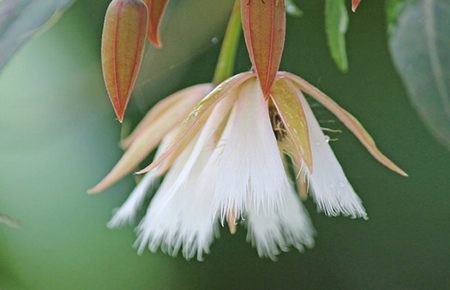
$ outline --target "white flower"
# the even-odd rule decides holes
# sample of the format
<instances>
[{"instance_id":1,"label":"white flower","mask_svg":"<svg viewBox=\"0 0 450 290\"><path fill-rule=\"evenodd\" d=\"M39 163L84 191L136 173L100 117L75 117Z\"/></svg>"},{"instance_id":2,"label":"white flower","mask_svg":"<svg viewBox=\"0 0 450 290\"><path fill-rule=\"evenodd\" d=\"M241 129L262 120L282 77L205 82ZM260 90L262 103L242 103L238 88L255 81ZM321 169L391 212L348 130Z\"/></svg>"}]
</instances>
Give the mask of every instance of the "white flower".
<instances>
[{"instance_id":1,"label":"white flower","mask_svg":"<svg viewBox=\"0 0 450 290\"><path fill-rule=\"evenodd\" d=\"M201 261L204 253L209 253L211 243L218 234L220 226L227 222L231 232L235 232L238 224L246 225L248 232L248 239L256 248L259 255L275 259L276 255L293 247L301 251L313 245L314 228L294 188L294 182L304 187L309 183L311 187L311 195L321 211L330 216L340 215L367 218L364 207L347 179L328 142L302 93L306 92L333 112L361 141L376 159L398 173L405 174L380 152L371 138L357 120L321 92L300 78L288 73L279 73L269 96L264 96L255 75L251 73L243 73L227 80L212 91L194 108L192 102L186 102L181 111L192 111L183 123L173 126L164 126L165 136L152 164L140 172L146 175L124 204L115 214L109 224L112 228L132 221L148 190L160 175L167 174L152 200L145 216L137 228L138 238L136 245L141 253L147 246L152 251L161 250L171 255L181 252L187 259L195 257ZM142 131L157 132L170 119L170 115L163 115L138 127L135 139L130 141L131 149L137 141L142 147L146 138L151 145L156 141ZM103 181L103 187L110 185L114 181ZM112 176L121 175L113 170ZM294 175L290 170L293 166Z\"/></svg>"}]
</instances>

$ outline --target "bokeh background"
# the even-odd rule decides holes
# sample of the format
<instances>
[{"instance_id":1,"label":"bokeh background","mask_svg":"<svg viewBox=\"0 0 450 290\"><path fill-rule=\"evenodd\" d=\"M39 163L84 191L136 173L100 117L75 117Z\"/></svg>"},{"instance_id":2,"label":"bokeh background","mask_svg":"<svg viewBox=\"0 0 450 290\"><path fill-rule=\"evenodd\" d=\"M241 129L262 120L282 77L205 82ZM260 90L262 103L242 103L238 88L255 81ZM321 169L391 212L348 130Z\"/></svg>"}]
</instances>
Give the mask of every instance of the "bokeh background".
<instances>
[{"instance_id":1,"label":"bokeh background","mask_svg":"<svg viewBox=\"0 0 450 290\"><path fill-rule=\"evenodd\" d=\"M330 58L325 37L322 1L296 1L305 13L301 18L288 17L287 40L282 69L297 73L319 87L359 118L376 140L380 148L410 174L409 179L397 176L377 163L342 125L322 107L315 105L314 109L322 122L333 128L344 130L332 145L352 184L363 200L370 217L368 221L326 217L318 213L311 199L306 203L318 233L315 247L303 253L292 251L281 255L277 262L258 258L256 251L245 240L245 229L232 236L224 229L204 262L190 261L147 252L140 257L132 247L135 237L132 226L112 231L105 226L113 210L125 200L135 183L131 176L103 194L89 196L84 192L107 173L121 155L118 143L122 130L128 131L156 101L168 94L191 84L210 81L232 1L185 0L172 1L163 26L164 51L148 48L142 73L123 129L116 120L102 81L100 62L100 41L103 17L109 0L78 0L52 28L36 37L21 50L0 74L0 211L21 221L19 230L0 225L0 289L325 289L450 289L449 223L450 153L429 134L410 103L403 86L394 68L388 51L384 1L365 1L356 14L352 14L347 40L350 69L346 74L341 73ZM236 71L248 70L250 65L242 43Z\"/></svg>"}]
</instances>

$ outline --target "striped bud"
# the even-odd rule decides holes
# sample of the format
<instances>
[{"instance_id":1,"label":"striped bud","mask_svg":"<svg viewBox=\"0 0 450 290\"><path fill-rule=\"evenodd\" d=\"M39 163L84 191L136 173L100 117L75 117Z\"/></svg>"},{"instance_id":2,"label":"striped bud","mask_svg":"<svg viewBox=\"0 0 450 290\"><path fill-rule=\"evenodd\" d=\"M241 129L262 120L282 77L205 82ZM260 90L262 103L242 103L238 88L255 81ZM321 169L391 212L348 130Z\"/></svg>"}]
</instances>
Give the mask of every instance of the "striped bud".
<instances>
[{"instance_id":1,"label":"striped bud","mask_svg":"<svg viewBox=\"0 0 450 290\"><path fill-rule=\"evenodd\" d=\"M168 0L145 0L147 5L149 14L148 33L148 40L155 46L159 48L161 47L161 42L160 38L159 29L162 19L163 15L168 3Z\"/></svg>"},{"instance_id":2,"label":"striped bud","mask_svg":"<svg viewBox=\"0 0 450 290\"><path fill-rule=\"evenodd\" d=\"M145 4L142 0L113 0L108 7L105 18L102 39L102 65L105 84L119 122L122 122L125 110L134 87L142 60L147 32L148 18L147 8Z\"/></svg>"},{"instance_id":3,"label":"striped bud","mask_svg":"<svg viewBox=\"0 0 450 290\"><path fill-rule=\"evenodd\" d=\"M241 0L242 24L246 43L250 58L259 80L263 92L266 97L269 93L280 65L282 54L284 47L286 19L285 4L285 0Z\"/></svg>"}]
</instances>

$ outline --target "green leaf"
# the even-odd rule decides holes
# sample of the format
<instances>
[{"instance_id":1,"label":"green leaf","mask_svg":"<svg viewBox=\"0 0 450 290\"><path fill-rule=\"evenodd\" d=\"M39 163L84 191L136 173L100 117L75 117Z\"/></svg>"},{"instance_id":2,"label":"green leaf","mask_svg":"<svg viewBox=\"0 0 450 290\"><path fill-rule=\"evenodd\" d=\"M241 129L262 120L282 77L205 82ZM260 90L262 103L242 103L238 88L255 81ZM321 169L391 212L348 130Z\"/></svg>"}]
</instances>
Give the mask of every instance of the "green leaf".
<instances>
[{"instance_id":1,"label":"green leaf","mask_svg":"<svg viewBox=\"0 0 450 290\"><path fill-rule=\"evenodd\" d=\"M450 0L417 0L407 2L396 20L396 26L391 30L390 49L394 63L406 87L409 96L423 120L437 138L450 149L450 27L449 23L450 15Z\"/></svg>"},{"instance_id":2,"label":"green leaf","mask_svg":"<svg viewBox=\"0 0 450 290\"><path fill-rule=\"evenodd\" d=\"M293 0L286 0L286 11L288 15L295 17L300 17L304 14L303 13L298 6Z\"/></svg>"},{"instance_id":3,"label":"green leaf","mask_svg":"<svg viewBox=\"0 0 450 290\"><path fill-rule=\"evenodd\" d=\"M328 44L330 51L332 57L341 71L346 72L348 69L348 63L346 51L345 35L347 31L349 19L347 10L345 4L344 0L325 0L325 27L328 40Z\"/></svg>"},{"instance_id":4,"label":"green leaf","mask_svg":"<svg viewBox=\"0 0 450 290\"><path fill-rule=\"evenodd\" d=\"M399 16L403 10L404 7L407 2L407 0L388 0L386 3L386 12L388 24L388 30L389 36L393 31L397 23L397 20Z\"/></svg>"},{"instance_id":5,"label":"green leaf","mask_svg":"<svg viewBox=\"0 0 450 290\"><path fill-rule=\"evenodd\" d=\"M37 32L41 31L42 28L54 23L58 19L62 12L74 0L0 0L0 70L2 69L17 50Z\"/></svg>"}]
</instances>

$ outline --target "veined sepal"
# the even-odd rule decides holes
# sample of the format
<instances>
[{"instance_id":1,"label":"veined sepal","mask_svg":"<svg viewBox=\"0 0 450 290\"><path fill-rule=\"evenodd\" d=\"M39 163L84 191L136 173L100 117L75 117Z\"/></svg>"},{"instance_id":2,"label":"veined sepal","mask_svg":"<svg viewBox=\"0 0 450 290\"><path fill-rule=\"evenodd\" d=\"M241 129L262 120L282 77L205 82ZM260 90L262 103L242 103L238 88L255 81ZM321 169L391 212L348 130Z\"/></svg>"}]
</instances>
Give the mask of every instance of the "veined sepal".
<instances>
[{"instance_id":1,"label":"veined sepal","mask_svg":"<svg viewBox=\"0 0 450 290\"><path fill-rule=\"evenodd\" d=\"M245 39L250 58L259 80L264 95L268 96L269 93L279 68L284 47L285 37L286 21L285 0L241 0L242 25L244 32Z\"/></svg>"},{"instance_id":2,"label":"veined sepal","mask_svg":"<svg viewBox=\"0 0 450 290\"><path fill-rule=\"evenodd\" d=\"M122 122L127 105L135 84L142 61L147 33L148 17L147 7L142 0L113 0L108 7L105 17L102 38L102 47L101 49L103 73L105 84L119 122Z\"/></svg>"},{"instance_id":3,"label":"veined sepal","mask_svg":"<svg viewBox=\"0 0 450 290\"><path fill-rule=\"evenodd\" d=\"M391 170L403 176L408 176L406 172L399 167L381 152L376 145L375 141L358 120L351 114L341 107L328 96L324 93L300 77L288 72L280 72L279 75L284 76L291 80L301 91L311 96L330 111L345 125L366 148L372 156L382 164Z\"/></svg>"},{"instance_id":4,"label":"veined sepal","mask_svg":"<svg viewBox=\"0 0 450 290\"><path fill-rule=\"evenodd\" d=\"M275 82L271 90L270 96L276 110L280 119L280 124L272 124L275 126L274 131L279 133L282 148L285 152L293 161L297 168L301 168L304 163L310 172L313 170L311 148L309 139L308 126L303 108L297 93L297 89L288 79L282 78L278 78Z\"/></svg>"},{"instance_id":5,"label":"veined sepal","mask_svg":"<svg viewBox=\"0 0 450 290\"><path fill-rule=\"evenodd\" d=\"M228 93L242 84L249 79L255 76L252 72L246 72L234 76L226 80L218 86L202 100L198 103L181 125L180 132L173 142L164 153L145 168L137 172L137 174L143 174L155 168L164 162L165 166L161 167L164 168L171 165L191 141L198 133L205 123L215 105L228 95Z\"/></svg>"},{"instance_id":6,"label":"veined sepal","mask_svg":"<svg viewBox=\"0 0 450 290\"><path fill-rule=\"evenodd\" d=\"M104 190L116 182L137 167L145 158L161 141L167 134L181 124L183 120L197 103L211 90L211 84L202 84L185 89L168 97L153 107L125 142L127 150L123 155L119 161L103 180L93 188L89 190L89 193L97 193Z\"/></svg>"},{"instance_id":7,"label":"veined sepal","mask_svg":"<svg viewBox=\"0 0 450 290\"><path fill-rule=\"evenodd\" d=\"M196 85L183 89L163 99L153 106L144 117L130 135L123 139L120 144L123 149L128 149L137 138L157 121L162 116L167 112L172 110L175 107L186 108L189 110L199 101L213 89L213 85L208 83Z\"/></svg>"}]
</instances>

